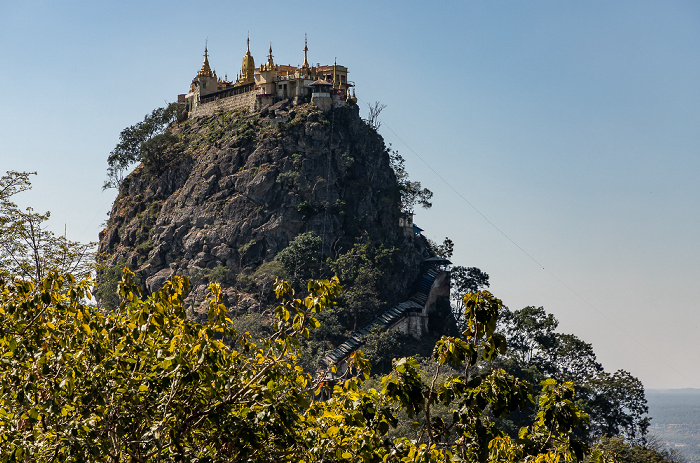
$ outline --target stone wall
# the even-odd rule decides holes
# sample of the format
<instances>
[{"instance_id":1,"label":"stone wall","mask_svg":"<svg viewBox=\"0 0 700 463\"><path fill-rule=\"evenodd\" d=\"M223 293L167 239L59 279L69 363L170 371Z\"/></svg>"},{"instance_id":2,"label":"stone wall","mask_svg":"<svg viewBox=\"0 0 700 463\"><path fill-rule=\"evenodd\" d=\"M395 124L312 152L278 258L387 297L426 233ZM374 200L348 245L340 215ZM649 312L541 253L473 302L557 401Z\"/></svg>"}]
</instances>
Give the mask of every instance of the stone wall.
<instances>
[{"instance_id":1,"label":"stone wall","mask_svg":"<svg viewBox=\"0 0 700 463\"><path fill-rule=\"evenodd\" d=\"M227 111L244 108L254 109L256 104L256 92L251 91L243 94L235 95L211 102L199 104L190 115L190 117L212 116L217 110Z\"/></svg>"},{"instance_id":2,"label":"stone wall","mask_svg":"<svg viewBox=\"0 0 700 463\"><path fill-rule=\"evenodd\" d=\"M430 326L430 315L436 311L439 298L445 298L449 301L450 289L450 274L446 271L442 271L437 275L431 288L429 294L422 312L410 312L403 318L395 324L390 327L404 334L409 334L418 339L429 333L430 331L437 332L443 327Z\"/></svg>"},{"instance_id":3,"label":"stone wall","mask_svg":"<svg viewBox=\"0 0 700 463\"><path fill-rule=\"evenodd\" d=\"M392 328L404 334L413 336L414 338L419 339L429 333L428 316L422 313L414 312L410 312L398 322L390 328Z\"/></svg>"}]
</instances>

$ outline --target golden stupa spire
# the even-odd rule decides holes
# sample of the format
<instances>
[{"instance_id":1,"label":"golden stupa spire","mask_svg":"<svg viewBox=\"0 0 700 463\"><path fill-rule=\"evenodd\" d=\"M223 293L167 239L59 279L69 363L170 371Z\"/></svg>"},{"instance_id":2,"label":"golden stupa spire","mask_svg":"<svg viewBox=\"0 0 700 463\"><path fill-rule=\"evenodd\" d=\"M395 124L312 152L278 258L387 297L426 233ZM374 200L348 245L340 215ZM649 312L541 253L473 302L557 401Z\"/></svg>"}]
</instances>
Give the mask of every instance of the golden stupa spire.
<instances>
[{"instance_id":1,"label":"golden stupa spire","mask_svg":"<svg viewBox=\"0 0 700 463\"><path fill-rule=\"evenodd\" d=\"M204 59L202 67L198 73L197 74L198 77L211 77L213 76L211 68L209 64L208 57L208 50L206 42L205 45Z\"/></svg>"},{"instance_id":2,"label":"golden stupa spire","mask_svg":"<svg viewBox=\"0 0 700 463\"><path fill-rule=\"evenodd\" d=\"M336 71L337 63L337 57L334 61L333 72L333 80L332 85L333 83L333 89L336 89L337 87L337 75Z\"/></svg>"},{"instance_id":3,"label":"golden stupa spire","mask_svg":"<svg viewBox=\"0 0 700 463\"><path fill-rule=\"evenodd\" d=\"M255 67L254 60L250 52L250 46L249 48L250 40L248 35L247 42L247 51L242 63L241 74L239 78L236 83L237 85L241 85L250 83L254 82L254 75Z\"/></svg>"},{"instance_id":4,"label":"golden stupa spire","mask_svg":"<svg viewBox=\"0 0 700 463\"><path fill-rule=\"evenodd\" d=\"M302 66L302 68L308 68L309 66L307 58L308 47L307 44L307 34L305 34L305 45L303 51L304 49L304 62Z\"/></svg>"},{"instance_id":5,"label":"golden stupa spire","mask_svg":"<svg viewBox=\"0 0 700 463\"><path fill-rule=\"evenodd\" d=\"M275 67L273 59L272 49L271 42L270 44L268 58L267 62L265 65L261 65L261 70L272 71Z\"/></svg>"}]
</instances>

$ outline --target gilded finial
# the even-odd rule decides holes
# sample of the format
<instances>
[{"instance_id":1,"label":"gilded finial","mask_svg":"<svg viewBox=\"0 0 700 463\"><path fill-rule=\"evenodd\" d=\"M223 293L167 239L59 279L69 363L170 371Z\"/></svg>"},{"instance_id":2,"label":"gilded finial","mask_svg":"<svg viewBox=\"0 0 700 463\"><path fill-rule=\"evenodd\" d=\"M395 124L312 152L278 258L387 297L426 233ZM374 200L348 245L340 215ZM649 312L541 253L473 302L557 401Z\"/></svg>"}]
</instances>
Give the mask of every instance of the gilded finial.
<instances>
[{"instance_id":1,"label":"gilded finial","mask_svg":"<svg viewBox=\"0 0 700 463\"><path fill-rule=\"evenodd\" d=\"M307 44L307 35L305 32L305 37L304 56L304 62L302 66L304 68L308 68L309 66L307 58L308 47Z\"/></svg>"},{"instance_id":2,"label":"gilded finial","mask_svg":"<svg viewBox=\"0 0 700 463\"><path fill-rule=\"evenodd\" d=\"M336 71L337 63L337 58L334 59L333 74L333 80L332 85L333 83L333 89L336 89L337 87L337 75Z\"/></svg>"},{"instance_id":3,"label":"gilded finial","mask_svg":"<svg viewBox=\"0 0 700 463\"><path fill-rule=\"evenodd\" d=\"M250 52L250 39L248 34L247 41L247 50L246 54L243 59L240 77L236 82L236 85L248 84L254 82L254 77L255 67L254 60Z\"/></svg>"},{"instance_id":4,"label":"gilded finial","mask_svg":"<svg viewBox=\"0 0 700 463\"><path fill-rule=\"evenodd\" d=\"M268 70L272 70L274 68L274 64L272 50L271 41L270 43L269 52L267 65L266 66L265 68Z\"/></svg>"},{"instance_id":5,"label":"gilded finial","mask_svg":"<svg viewBox=\"0 0 700 463\"><path fill-rule=\"evenodd\" d=\"M209 64L208 57L208 50L207 43L205 40L205 44L204 59L203 64L200 70L197 74L198 77L211 77L213 76L211 68Z\"/></svg>"}]
</instances>

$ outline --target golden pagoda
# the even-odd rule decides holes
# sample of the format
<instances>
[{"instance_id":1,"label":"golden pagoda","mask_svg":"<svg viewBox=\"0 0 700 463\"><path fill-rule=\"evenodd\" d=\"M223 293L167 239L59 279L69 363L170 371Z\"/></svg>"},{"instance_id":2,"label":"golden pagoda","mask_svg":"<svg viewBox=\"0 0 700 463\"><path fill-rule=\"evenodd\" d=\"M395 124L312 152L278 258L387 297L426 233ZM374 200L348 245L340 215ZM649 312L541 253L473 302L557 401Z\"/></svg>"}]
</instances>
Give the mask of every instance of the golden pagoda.
<instances>
[{"instance_id":1,"label":"golden pagoda","mask_svg":"<svg viewBox=\"0 0 700 463\"><path fill-rule=\"evenodd\" d=\"M255 74L255 67L254 60L250 52L250 46L249 48L250 41L248 36L247 41L247 50L246 54L243 59L242 63L241 74L237 80L235 85L243 85L255 82L254 76Z\"/></svg>"},{"instance_id":2,"label":"golden pagoda","mask_svg":"<svg viewBox=\"0 0 700 463\"><path fill-rule=\"evenodd\" d=\"M356 104L356 98L349 93L354 84L348 80L348 68L335 62L329 65L310 65L308 58L308 40L305 33L303 52L303 64L295 66L275 63L271 42L269 47L267 59L257 69L250 48L250 36L246 39L247 49L242 61L241 69L234 82L219 79L209 63L207 46L205 46L203 64L193 80L188 94L179 95L178 100L187 105L187 110L191 116L212 114L214 110L229 110L239 108L256 109L287 99L294 104L309 102L325 110L346 104Z\"/></svg>"},{"instance_id":3,"label":"golden pagoda","mask_svg":"<svg viewBox=\"0 0 700 463\"><path fill-rule=\"evenodd\" d=\"M204 56L204 60L201 68L199 72L197 73L197 77L214 77L214 74L211 69L208 59L208 50L206 45L205 47Z\"/></svg>"}]
</instances>

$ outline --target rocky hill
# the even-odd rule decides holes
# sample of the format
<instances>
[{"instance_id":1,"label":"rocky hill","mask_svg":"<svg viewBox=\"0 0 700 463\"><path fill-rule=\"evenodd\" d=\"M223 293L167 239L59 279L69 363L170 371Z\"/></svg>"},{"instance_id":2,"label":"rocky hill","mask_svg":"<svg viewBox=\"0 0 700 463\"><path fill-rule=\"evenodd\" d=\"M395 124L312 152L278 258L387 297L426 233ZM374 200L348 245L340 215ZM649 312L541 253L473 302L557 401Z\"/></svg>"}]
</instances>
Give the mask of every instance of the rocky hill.
<instances>
[{"instance_id":1,"label":"rocky hill","mask_svg":"<svg viewBox=\"0 0 700 463\"><path fill-rule=\"evenodd\" d=\"M300 234L310 232L320 240L319 270L360 243L394 250L391 277L378 286L380 306L395 303L408 293L428 252L423 241L403 232L399 225L399 188L390 164L388 151L381 137L361 119L355 105L323 112L310 105L291 106L286 100L257 112L221 112L212 116L193 119L173 126L167 139L152 149L147 160L123 181L106 228L100 235L99 251L106 256L105 269L100 276L104 283L125 264L137 272L148 291L154 291L173 275L188 275L194 285L189 300L194 306L204 298L207 282L221 281L227 301L231 307L254 297L248 283L262 266L268 264Z\"/></svg>"}]
</instances>

